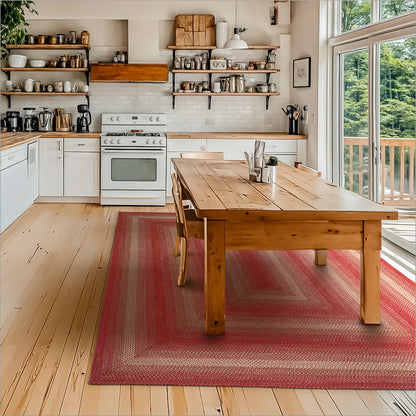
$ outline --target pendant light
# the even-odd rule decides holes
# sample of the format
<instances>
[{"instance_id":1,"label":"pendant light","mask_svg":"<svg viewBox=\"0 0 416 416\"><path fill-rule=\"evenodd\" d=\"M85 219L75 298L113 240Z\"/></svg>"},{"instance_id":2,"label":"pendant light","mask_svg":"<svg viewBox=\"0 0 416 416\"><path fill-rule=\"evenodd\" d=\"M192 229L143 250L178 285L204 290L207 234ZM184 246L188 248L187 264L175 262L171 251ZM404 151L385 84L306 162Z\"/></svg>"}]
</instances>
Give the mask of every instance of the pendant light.
<instances>
[{"instance_id":1,"label":"pendant light","mask_svg":"<svg viewBox=\"0 0 416 416\"><path fill-rule=\"evenodd\" d=\"M248 47L247 43L243 40L240 37L240 33L244 32L247 29L243 28L238 28L237 25L237 1L239 0L235 0L235 22L234 33L231 39L224 45L224 49L247 49Z\"/></svg>"}]
</instances>

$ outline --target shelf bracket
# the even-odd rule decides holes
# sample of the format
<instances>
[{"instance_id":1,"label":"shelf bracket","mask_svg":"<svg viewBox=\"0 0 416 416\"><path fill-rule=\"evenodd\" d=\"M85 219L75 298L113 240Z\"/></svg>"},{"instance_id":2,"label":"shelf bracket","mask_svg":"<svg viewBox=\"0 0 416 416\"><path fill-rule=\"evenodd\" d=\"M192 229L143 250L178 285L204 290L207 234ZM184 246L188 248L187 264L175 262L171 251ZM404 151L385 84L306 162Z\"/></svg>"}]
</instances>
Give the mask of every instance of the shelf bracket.
<instances>
[{"instance_id":1,"label":"shelf bracket","mask_svg":"<svg viewBox=\"0 0 416 416\"><path fill-rule=\"evenodd\" d=\"M266 110L270 109L269 108L269 104L270 96L266 96Z\"/></svg>"},{"instance_id":2,"label":"shelf bracket","mask_svg":"<svg viewBox=\"0 0 416 416\"><path fill-rule=\"evenodd\" d=\"M172 96L172 109L175 109L175 97L177 96L173 95Z\"/></svg>"},{"instance_id":3,"label":"shelf bracket","mask_svg":"<svg viewBox=\"0 0 416 416\"><path fill-rule=\"evenodd\" d=\"M211 110L211 102L212 96L208 96L208 109Z\"/></svg>"}]
</instances>

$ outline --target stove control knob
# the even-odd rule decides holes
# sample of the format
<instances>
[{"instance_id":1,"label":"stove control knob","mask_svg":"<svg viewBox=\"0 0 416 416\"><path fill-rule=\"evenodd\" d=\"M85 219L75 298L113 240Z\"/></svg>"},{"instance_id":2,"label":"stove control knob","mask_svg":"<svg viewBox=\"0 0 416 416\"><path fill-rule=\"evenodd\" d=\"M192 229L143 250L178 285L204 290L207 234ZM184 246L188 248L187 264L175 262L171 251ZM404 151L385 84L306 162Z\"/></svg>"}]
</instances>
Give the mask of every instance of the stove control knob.
<instances>
[{"instance_id":1,"label":"stove control knob","mask_svg":"<svg viewBox=\"0 0 416 416\"><path fill-rule=\"evenodd\" d=\"M157 140L153 140L153 144L157 145L155 144L157 144Z\"/></svg>"},{"instance_id":2,"label":"stove control knob","mask_svg":"<svg viewBox=\"0 0 416 416\"><path fill-rule=\"evenodd\" d=\"M113 144L115 143L115 140L113 139L111 139L110 143Z\"/></svg>"},{"instance_id":3,"label":"stove control knob","mask_svg":"<svg viewBox=\"0 0 416 416\"><path fill-rule=\"evenodd\" d=\"M150 116L149 119L150 122L154 121L153 120L153 116Z\"/></svg>"},{"instance_id":4,"label":"stove control knob","mask_svg":"<svg viewBox=\"0 0 416 416\"><path fill-rule=\"evenodd\" d=\"M117 142L117 144L121 144L121 139L118 139Z\"/></svg>"},{"instance_id":5,"label":"stove control knob","mask_svg":"<svg viewBox=\"0 0 416 416\"><path fill-rule=\"evenodd\" d=\"M108 140L106 139L104 139L103 143L106 144L108 143Z\"/></svg>"},{"instance_id":6,"label":"stove control knob","mask_svg":"<svg viewBox=\"0 0 416 416\"><path fill-rule=\"evenodd\" d=\"M160 121L160 117L156 117L156 121L159 122Z\"/></svg>"},{"instance_id":7,"label":"stove control knob","mask_svg":"<svg viewBox=\"0 0 416 416\"><path fill-rule=\"evenodd\" d=\"M116 119L116 121L120 121L120 117L118 116Z\"/></svg>"},{"instance_id":8,"label":"stove control knob","mask_svg":"<svg viewBox=\"0 0 416 416\"><path fill-rule=\"evenodd\" d=\"M146 144L151 144L151 140L149 139L147 139L146 142Z\"/></svg>"},{"instance_id":9,"label":"stove control knob","mask_svg":"<svg viewBox=\"0 0 416 416\"><path fill-rule=\"evenodd\" d=\"M163 145L163 139L161 139L160 141L159 139L159 144L162 145Z\"/></svg>"},{"instance_id":10,"label":"stove control knob","mask_svg":"<svg viewBox=\"0 0 416 416\"><path fill-rule=\"evenodd\" d=\"M114 117L112 115L110 118L110 121L114 121Z\"/></svg>"}]
</instances>

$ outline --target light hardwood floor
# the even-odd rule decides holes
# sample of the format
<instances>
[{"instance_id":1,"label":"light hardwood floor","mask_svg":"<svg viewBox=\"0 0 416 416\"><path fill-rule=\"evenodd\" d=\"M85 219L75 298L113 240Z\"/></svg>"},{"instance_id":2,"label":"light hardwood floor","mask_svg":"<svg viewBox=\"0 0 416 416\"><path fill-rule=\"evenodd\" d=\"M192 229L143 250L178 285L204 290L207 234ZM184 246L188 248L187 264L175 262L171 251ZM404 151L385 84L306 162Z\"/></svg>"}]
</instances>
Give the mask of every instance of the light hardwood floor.
<instances>
[{"instance_id":1,"label":"light hardwood floor","mask_svg":"<svg viewBox=\"0 0 416 416\"><path fill-rule=\"evenodd\" d=\"M35 204L1 235L1 413L10 415L264 415L400 415L400 411L393 403L393 395L407 399L414 396L414 391L322 390L216 387L160 386L94 386L87 384L93 355L106 279L118 211L173 211L172 204L165 207L104 207L88 204Z\"/></svg>"}]
</instances>

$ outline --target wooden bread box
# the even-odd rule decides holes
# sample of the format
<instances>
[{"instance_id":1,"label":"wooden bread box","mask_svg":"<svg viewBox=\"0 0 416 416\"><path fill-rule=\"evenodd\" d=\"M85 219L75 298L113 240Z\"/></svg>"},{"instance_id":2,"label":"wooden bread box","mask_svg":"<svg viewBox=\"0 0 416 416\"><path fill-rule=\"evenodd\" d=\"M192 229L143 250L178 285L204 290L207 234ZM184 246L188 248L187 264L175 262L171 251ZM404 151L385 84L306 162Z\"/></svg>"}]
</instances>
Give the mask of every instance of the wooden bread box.
<instances>
[{"instance_id":1,"label":"wooden bread box","mask_svg":"<svg viewBox=\"0 0 416 416\"><path fill-rule=\"evenodd\" d=\"M133 64L111 63L90 64L90 78L91 82L168 82L168 66L165 64Z\"/></svg>"},{"instance_id":2,"label":"wooden bread box","mask_svg":"<svg viewBox=\"0 0 416 416\"><path fill-rule=\"evenodd\" d=\"M175 42L176 46L215 46L215 16L208 14L194 14L190 15L177 15L175 18Z\"/></svg>"}]
</instances>

